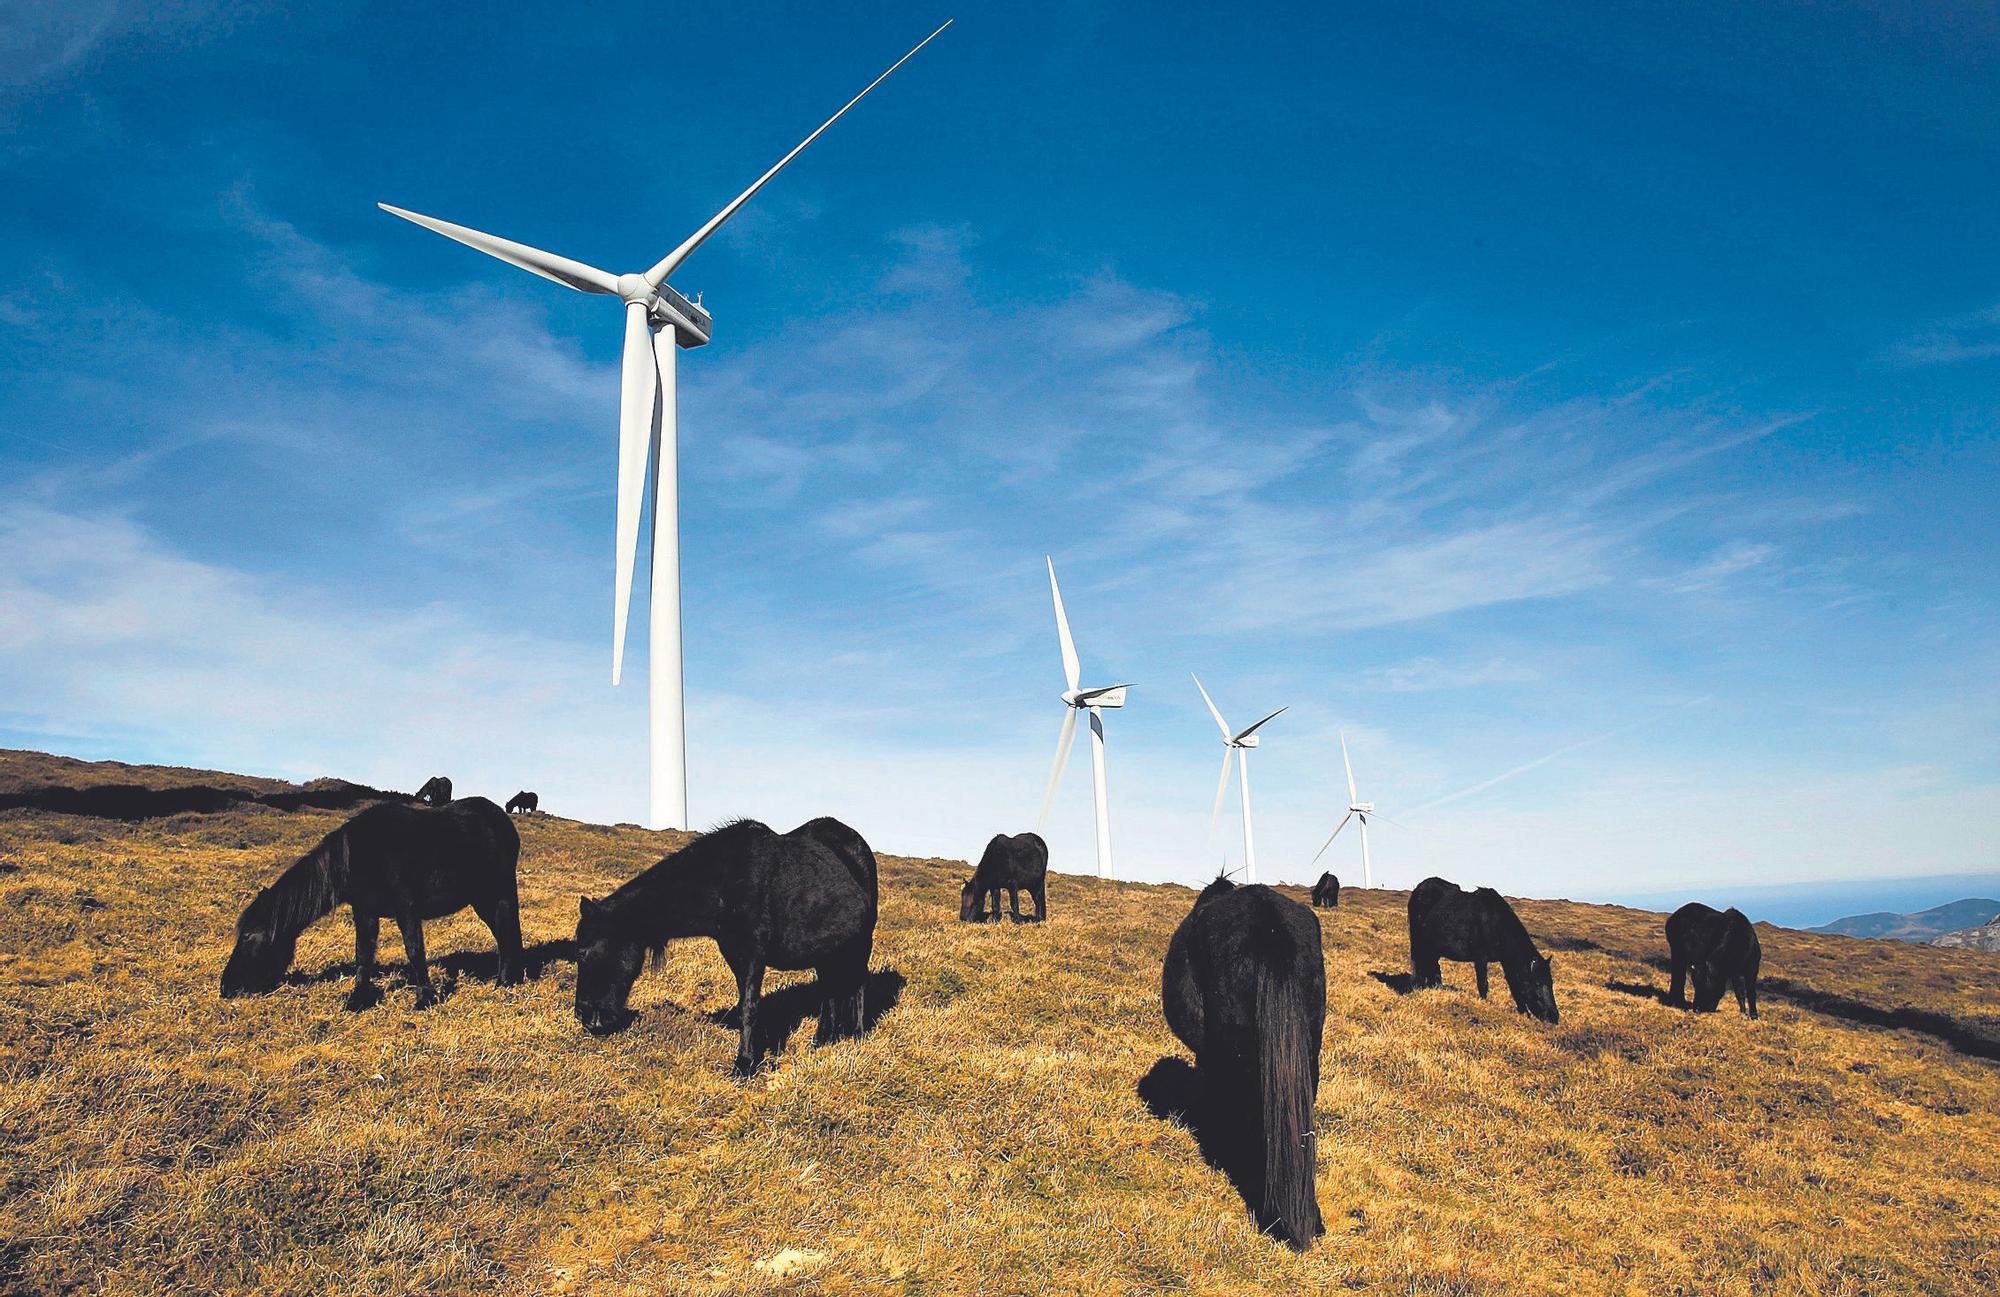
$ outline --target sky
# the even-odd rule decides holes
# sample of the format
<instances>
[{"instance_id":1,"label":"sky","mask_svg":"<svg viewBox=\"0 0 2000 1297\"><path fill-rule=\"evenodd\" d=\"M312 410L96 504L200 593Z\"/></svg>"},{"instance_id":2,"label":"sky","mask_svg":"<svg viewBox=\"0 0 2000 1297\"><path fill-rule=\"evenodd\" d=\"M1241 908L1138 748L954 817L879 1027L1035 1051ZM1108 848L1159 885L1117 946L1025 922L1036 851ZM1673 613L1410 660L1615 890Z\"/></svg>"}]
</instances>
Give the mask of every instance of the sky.
<instances>
[{"instance_id":1,"label":"sky","mask_svg":"<svg viewBox=\"0 0 2000 1297\"><path fill-rule=\"evenodd\" d=\"M2000 17L1974 4L957 5L451 6L25 0L0 18L0 746L412 788L433 772L497 799L533 787L548 810L606 821L644 816L644 633L609 687L619 312L380 213L384 200L619 270L645 269L945 16L956 24L831 130L675 275L715 316L715 340L679 364L690 805L696 822L841 815L884 851L964 858L1037 816L1064 707L1044 556L1055 559L1089 683L1136 684L1106 725L1118 874L1191 883L1243 862L1235 793L1209 830L1221 745L1189 672L1238 727L1281 705L1252 761L1260 878L1359 877L1352 831L1312 861L1346 803L1339 736L1384 815L1372 837L1378 882L1403 887L1433 873L1518 894L1585 897L2000 872L1990 828L2000 819L2000 394ZM1057 870L1093 868L1088 761L1078 745L1047 830Z\"/></svg>"}]
</instances>

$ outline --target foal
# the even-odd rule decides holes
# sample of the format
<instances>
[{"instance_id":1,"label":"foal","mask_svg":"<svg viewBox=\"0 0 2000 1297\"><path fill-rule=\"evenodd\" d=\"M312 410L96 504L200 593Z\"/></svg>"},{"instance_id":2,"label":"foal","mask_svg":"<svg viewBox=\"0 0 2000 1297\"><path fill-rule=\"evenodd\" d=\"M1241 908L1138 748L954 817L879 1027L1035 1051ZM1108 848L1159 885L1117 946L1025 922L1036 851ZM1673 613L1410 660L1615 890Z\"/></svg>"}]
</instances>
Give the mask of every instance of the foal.
<instances>
[{"instance_id":1,"label":"foal","mask_svg":"<svg viewBox=\"0 0 2000 1297\"><path fill-rule=\"evenodd\" d=\"M1001 917L1001 892L1008 892L1013 921L1024 922L1019 903L1021 891L1025 888L1034 904L1033 922L1046 920L1046 878L1049 852L1045 841L1036 833L1028 832L1012 835L996 834L989 842L973 874L961 889L960 921L985 922L988 897L991 902L991 920L998 922Z\"/></svg>"}]
</instances>

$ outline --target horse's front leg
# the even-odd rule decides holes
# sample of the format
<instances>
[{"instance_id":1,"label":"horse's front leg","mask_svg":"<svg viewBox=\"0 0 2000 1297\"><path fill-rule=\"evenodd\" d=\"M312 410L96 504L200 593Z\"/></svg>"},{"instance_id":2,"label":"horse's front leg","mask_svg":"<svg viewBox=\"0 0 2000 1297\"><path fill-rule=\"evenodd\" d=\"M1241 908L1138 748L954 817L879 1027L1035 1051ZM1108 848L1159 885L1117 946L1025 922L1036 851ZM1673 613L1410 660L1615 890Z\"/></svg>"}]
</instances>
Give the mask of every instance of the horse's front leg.
<instances>
[{"instance_id":1,"label":"horse's front leg","mask_svg":"<svg viewBox=\"0 0 2000 1297\"><path fill-rule=\"evenodd\" d=\"M754 1022L756 1005L761 993L761 980L765 970L761 960L753 956L745 960L744 969L739 975L739 1048L733 1069L734 1074L740 1078L753 1075L757 1062L754 1050Z\"/></svg>"},{"instance_id":2,"label":"horse's front leg","mask_svg":"<svg viewBox=\"0 0 2000 1297\"><path fill-rule=\"evenodd\" d=\"M1670 975L1670 987L1666 997L1669 1004L1686 1008L1685 988L1687 975L1687 962L1675 957L1671 962Z\"/></svg>"},{"instance_id":3,"label":"horse's front leg","mask_svg":"<svg viewBox=\"0 0 2000 1297\"><path fill-rule=\"evenodd\" d=\"M402 935L407 959L406 982L418 990L416 1009L424 1009L436 1004L438 998L429 977L421 919L413 909L397 917Z\"/></svg>"},{"instance_id":4,"label":"horse's front leg","mask_svg":"<svg viewBox=\"0 0 2000 1297\"><path fill-rule=\"evenodd\" d=\"M355 957L356 967L355 982L345 1006L350 1012L364 1009L376 1002L377 997L371 979L379 941L379 916L365 915L358 909L353 909L352 916L355 932Z\"/></svg>"},{"instance_id":5,"label":"horse's front leg","mask_svg":"<svg viewBox=\"0 0 2000 1297\"><path fill-rule=\"evenodd\" d=\"M1488 963L1483 960L1474 960L1474 969L1477 992L1480 998L1485 999L1488 995Z\"/></svg>"},{"instance_id":6,"label":"horse's front leg","mask_svg":"<svg viewBox=\"0 0 2000 1297\"><path fill-rule=\"evenodd\" d=\"M1018 887L1008 888L1011 917L1016 924L1023 922L1020 906L1020 891Z\"/></svg>"}]
</instances>

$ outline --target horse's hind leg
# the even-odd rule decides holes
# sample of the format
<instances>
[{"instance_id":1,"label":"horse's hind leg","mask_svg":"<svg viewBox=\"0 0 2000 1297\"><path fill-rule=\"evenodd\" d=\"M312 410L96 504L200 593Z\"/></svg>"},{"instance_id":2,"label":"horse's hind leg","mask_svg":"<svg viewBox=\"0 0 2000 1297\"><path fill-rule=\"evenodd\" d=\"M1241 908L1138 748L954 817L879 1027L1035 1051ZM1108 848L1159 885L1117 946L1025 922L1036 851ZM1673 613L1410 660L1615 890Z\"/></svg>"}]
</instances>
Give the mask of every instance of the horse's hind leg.
<instances>
[{"instance_id":1,"label":"horse's hind leg","mask_svg":"<svg viewBox=\"0 0 2000 1297\"><path fill-rule=\"evenodd\" d=\"M860 1034L865 1020L865 992L868 958L873 941L866 941L842 953L837 959L817 971L823 991L822 1005L814 1043L821 1045Z\"/></svg>"},{"instance_id":2,"label":"horse's hind leg","mask_svg":"<svg viewBox=\"0 0 2000 1297\"><path fill-rule=\"evenodd\" d=\"M499 985L508 986L519 984L524 978L518 903L514 897L504 896L472 904L475 912L496 940L496 976Z\"/></svg>"},{"instance_id":3,"label":"horse's hind leg","mask_svg":"<svg viewBox=\"0 0 2000 1297\"><path fill-rule=\"evenodd\" d=\"M407 959L406 981L418 990L416 1008L421 1009L430 1007L436 1003L438 998L429 978L421 918L413 912L397 917L402 935Z\"/></svg>"},{"instance_id":4,"label":"horse's hind leg","mask_svg":"<svg viewBox=\"0 0 2000 1297\"><path fill-rule=\"evenodd\" d=\"M1047 919L1046 904L1046 882L1042 881L1033 885L1030 890L1035 909L1034 922L1042 922Z\"/></svg>"},{"instance_id":5,"label":"horse's hind leg","mask_svg":"<svg viewBox=\"0 0 2000 1297\"><path fill-rule=\"evenodd\" d=\"M1018 924L1024 921L1020 909L1020 889L1016 887L1008 888L1011 916L1013 921Z\"/></svg>"},{"instance_id":6,"label":"horse's hind leg","mask_svg":"<svg viewBox=\"0 0 2000 1297\"><path fill-rule=\"evenodd\" d=\"M1479 997L1485 1000L1488 996L1488 963L1483 960L1475 960L1474 967L1476 986Z\"/></svg>"},{"instance_id":7,"label":"horse's hind leg","mask_svg":"<svg viewBox=\"0 0 2000 1297\"><path fill-rule=\"evenodd\" d=\"M356 969L355 982L345 1006L348 1010L361 1010L375 1003L377 998L371 980L379 939L379 916L363 915L358 909L351 913L355 929L355 957Z\"/></svg>"},{"instance_id":8,"label":"horse's hind leg","mask_svg":"<svg viewBox=\"0 0 2000 1297\"><path fill-rule=\"evenodd\" d=\"M1675 1006L1686 1007L1685 988L1687 969L1686 962L1676 957L1671 962L1671 981L1666 1001Z\"/></svg>"},{"instance_id":9,"label":"horse's hind leg","mask_svg":"<svg viewBox=\"0 0 2000 1297\"><path fill-rule=\"evenodd\" d=\"M754 957L745 960L743 969L739 974L739 1050L732 1070L737 1077L747 1077L755 1072L757 1061L754 1045L754 1022L756 1005L761 993L761 982L765 967Z\"/></svg>"}]
</instances>

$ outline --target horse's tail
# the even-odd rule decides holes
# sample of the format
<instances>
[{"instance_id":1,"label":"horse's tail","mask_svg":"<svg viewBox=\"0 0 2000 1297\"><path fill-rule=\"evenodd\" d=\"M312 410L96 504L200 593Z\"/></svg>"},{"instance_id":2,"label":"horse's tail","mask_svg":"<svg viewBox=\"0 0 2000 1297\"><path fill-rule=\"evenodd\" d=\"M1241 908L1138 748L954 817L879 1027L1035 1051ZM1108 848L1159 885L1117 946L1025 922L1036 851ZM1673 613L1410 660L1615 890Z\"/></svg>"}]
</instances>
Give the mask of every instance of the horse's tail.
<instances>
[{"instance_id":1,"label":"horse's tail","mask_svg":"<svg viewBox=\"0 0 2000 1297\"><path fill-rule=\"evenodd\" d=\"M1264 1161L1263 1187L1257 1217L1260 1228L1270 1231L1295 1250L1305 1251L1324 1230L1315 1191L1316 1139L1313 1115L1316 1084L1312 1020L1294 964L1271 953L1258 959L1256 995L1257 1046Z\"/></svg>"}]
</instances>

